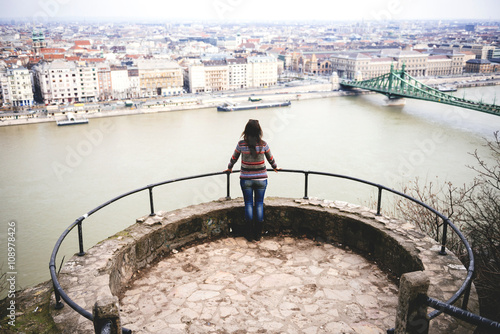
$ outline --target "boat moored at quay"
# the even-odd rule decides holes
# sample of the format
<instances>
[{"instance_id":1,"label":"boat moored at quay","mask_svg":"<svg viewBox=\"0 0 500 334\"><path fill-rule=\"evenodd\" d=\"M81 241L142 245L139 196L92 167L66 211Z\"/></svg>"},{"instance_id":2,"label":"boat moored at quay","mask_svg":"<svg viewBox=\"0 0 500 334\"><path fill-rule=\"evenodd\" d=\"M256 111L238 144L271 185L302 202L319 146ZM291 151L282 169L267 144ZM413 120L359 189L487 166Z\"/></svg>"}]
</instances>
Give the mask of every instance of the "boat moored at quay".
<instances>
[{"instance_id":1,"label":"boat moored at quay","mask_svg":"<svg viewBox=\"0 0 500 334\"><path fill-rule=\"evenodd\" d=\"M248 104L236 104L227 102L222 105L218 106L216 110L224 112L233 111L245 110L256 109L268 108L279 107L283 107L290 106L292 102L288 101L275 102L277 101L273 102L264 102Z\"/></svg>"},{"instance_id":2,"label":"boat moored at quay","mask_svg":"<svg viewBox=\"0 0 500 334\"><path fill-rule=\"evenodd\" d=\"M66 119L57 121L56 122L58 126L74 125L79 124L86 124L88 123L88 119L81 117L83 118L78 118L72 113L68 113Z\"/></svg>"}]
</instances>

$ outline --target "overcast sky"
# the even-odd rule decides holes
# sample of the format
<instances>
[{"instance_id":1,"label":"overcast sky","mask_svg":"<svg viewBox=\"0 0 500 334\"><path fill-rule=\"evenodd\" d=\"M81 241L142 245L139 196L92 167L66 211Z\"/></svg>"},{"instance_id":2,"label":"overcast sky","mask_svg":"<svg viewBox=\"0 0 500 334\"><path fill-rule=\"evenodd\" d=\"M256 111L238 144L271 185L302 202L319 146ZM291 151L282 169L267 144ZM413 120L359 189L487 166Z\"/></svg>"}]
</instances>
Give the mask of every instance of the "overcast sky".
<instances>
[{"instance_id":1,"label":"overcast sky","mask_svg":"<svg viewBox=\"0 0 500 334\"><path fill-rule=\"evenodd\" d=\"M99 18L114 17L127 19L134 18L169 19L220 20L335 20L371 20L392 19L396 20L415 19L437 19L500 20L500 0L335 0L297 1L289 0L124 0L0 0L0 18L25 18L42 20L73 17L88 18Z\"/></svg>"}]
</instances>

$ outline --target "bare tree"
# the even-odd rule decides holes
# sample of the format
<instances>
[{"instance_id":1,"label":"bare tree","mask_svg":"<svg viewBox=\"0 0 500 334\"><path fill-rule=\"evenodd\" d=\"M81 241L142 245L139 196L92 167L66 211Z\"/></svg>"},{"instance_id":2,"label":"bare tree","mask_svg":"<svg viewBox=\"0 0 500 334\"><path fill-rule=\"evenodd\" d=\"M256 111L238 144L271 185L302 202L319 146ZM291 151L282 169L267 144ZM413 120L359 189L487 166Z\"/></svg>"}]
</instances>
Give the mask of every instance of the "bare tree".
<instances>
[{"instance_id":1,"label":"bare tree","mask_svg":"<svg viewBox=\"0 0 500 334\"><path fill-rule=\"evenodd\" d=\"M486 163L475 150L473 154L479 165L470 167L478 173L474 191L468 194L464 207L466 216L464 230L471 245L476 259L476 278L475 282L479 295L482 300L481 309L485 315L496 320L500 320L500 141L499 132L495 132L493 140L486 142L493 159L493 165Z\"/></svg>"},{"instance_id":2,"label":"bare tree","mask_svg":"<svg viewBox=\"0 0 500 334\"><path fill-rule=\"evenodd\" d=\"M436 182L429 182L423 185L418 179L403 188L403 192L427 204L448 217L461 229L472 247L476 262L476 275L475 284L480 298L481 314L496 321L500 320L500 138L498 130L494 135L494 140L485 140L493 162L487 163L476 151L470 154L477 160L477 166L467 166L478 173L470 184L455 188L449 181L442 184ZM440 240L440 219L430 211L411 202L401 199L395 204L400 216L407 221L411 222L436 240ZM449 231L447 247L463 260L467 260L466 253L457 237Z\"/></svg>"}]
</instances>

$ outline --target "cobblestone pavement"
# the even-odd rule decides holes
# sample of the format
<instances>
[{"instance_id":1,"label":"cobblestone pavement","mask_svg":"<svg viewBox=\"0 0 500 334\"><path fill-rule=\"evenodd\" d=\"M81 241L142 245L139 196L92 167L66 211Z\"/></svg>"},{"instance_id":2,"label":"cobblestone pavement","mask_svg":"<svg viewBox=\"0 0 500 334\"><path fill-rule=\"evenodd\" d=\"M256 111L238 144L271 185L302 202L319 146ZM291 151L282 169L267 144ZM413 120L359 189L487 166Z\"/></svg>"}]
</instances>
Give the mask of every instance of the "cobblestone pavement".
<instances>
[{"instance_id":1,"label":"cobblestone pavement","mask_svg":"<svg viewBox=\"0 0 500 334\"><path fill-rule=\"evenodd\" d=\"M309 333L342 333L385 334L387 329L394 327L397 302L397 288L375 264L352 252L327 244L318 243L312 240L274 237L251 243L242 238L228 238L191 247L169 256L142 274L123 295L120 301L122 325L138 333Z\"/></svg>"}]
</instances>

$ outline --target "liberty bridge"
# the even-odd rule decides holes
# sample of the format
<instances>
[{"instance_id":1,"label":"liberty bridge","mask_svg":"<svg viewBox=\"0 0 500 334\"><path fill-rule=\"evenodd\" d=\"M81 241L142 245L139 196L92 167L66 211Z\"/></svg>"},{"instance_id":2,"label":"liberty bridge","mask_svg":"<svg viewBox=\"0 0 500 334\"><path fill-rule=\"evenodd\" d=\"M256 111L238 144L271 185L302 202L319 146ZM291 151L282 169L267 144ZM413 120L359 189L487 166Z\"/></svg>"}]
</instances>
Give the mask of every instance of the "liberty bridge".
<instances>
[{"instance_id":1,"label":"liberty bridge","mask_svg":"<svg viewBox=\"0 0 500 334\"><path fill-rule=\"evenodd\" d=\"M348 88L358 88L377 92L386 95L391 100L406 98L418 99L446 104L459 107L466 108L495 115L500 116L500 106L493 104L469 100L445 93L439 90L426 85L420 82L408 74L405 70L405 64L403 64L401 70L395 70L392 64L390 72L381 76L363 81L353 80L342 80L340 83L341 87Z\"/></svg>"}]
</instances>

